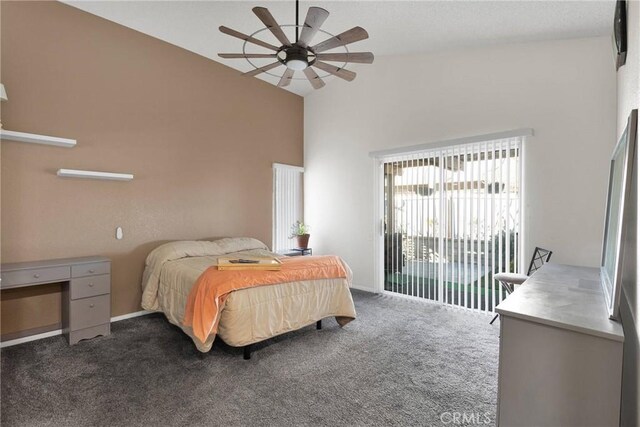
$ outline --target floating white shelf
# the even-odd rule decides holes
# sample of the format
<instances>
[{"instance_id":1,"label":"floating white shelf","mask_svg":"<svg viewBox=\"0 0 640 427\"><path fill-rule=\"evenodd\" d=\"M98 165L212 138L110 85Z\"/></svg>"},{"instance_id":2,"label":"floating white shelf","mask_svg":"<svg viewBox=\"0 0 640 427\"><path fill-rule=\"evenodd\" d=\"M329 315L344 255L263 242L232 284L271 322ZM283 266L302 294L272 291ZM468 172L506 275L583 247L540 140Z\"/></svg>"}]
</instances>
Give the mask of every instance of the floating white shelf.
<instances>
[{"instance_id":1,"label":"floating white shelf","mask_svg":"<svg viewBox=\"0 0 640 427\"><path fill-rule=\"evenodd\" d=\"M4 140L28 143L32 143L56 146L70 148L76 146L76 140L64 138L42 135L19 132L0 129L0 139Z\"/></svg>"},{"instance_id":2,"label":"floating white shelf","mask_svg":"<svg viewBox=\"0 0 640 427\"><path fill-rule=\"evenodd\" d=\"M93 179L104 180L108 180L129 181L134 178L134 174L118 173L105 172L93 171L79 170L67 169L59 169L57 172L58 177L79 178Z\"/></svg>"}]
</instances>

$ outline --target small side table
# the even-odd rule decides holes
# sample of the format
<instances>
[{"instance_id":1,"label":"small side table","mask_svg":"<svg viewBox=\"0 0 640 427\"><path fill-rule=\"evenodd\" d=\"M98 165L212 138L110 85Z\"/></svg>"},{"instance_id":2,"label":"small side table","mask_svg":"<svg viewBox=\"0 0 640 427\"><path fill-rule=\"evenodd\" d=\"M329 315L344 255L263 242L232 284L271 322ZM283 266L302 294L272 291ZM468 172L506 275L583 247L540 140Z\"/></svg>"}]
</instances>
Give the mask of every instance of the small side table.
<instances>
[{"instance_id":1,"label":"small side table","mask_svg":"<svg viewBox=\"0 0 640 427\"><path fill-rule=\"evenodd\" d=\"M286 250L282 252L283 255L288 256L305 256L312 255L312 248L291 248L293 249Z\"/></svg>"}]
</instances>

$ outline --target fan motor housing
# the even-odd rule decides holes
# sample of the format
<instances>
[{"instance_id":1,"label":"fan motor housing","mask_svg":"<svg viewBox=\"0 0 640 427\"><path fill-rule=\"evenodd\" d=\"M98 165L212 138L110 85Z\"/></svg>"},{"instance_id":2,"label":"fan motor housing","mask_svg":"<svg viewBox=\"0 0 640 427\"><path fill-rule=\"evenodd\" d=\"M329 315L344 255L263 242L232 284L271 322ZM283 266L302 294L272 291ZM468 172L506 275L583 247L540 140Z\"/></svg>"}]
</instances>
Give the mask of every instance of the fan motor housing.
<instances>
[{"instance_id":1,"label":"fan motor housing","mask_svg":"<svg viewBox=\"0 0 640 427\"><path fill-rule=\"evenodd\" d=\"M315 57L310 49L305 48L295 45L291 46L283 46L278 53L278 60L284 65L291 69L298 70L302 70L312 65L315 61ZM310 59L310 54L314 57ZM302 63L306 64L305 67Z\"/></svg>"}]
</instances>

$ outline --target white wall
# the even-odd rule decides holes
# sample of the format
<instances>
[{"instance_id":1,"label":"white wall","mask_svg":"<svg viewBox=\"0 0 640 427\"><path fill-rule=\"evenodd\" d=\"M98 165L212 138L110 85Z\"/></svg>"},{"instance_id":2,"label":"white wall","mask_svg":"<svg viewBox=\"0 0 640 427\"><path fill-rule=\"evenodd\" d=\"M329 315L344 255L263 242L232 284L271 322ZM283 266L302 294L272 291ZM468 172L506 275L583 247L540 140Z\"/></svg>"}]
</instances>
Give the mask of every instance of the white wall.
<instances>
[{"instance_id":1,"label":"white wall","mask_svg":"<svg viewBox=\"0 0 640 427\"><path fill-rule=\"evenodd\" d=\"M355 286L373 290L374 277L373 258L373 162L368 155L370 151L528 127L536 131L526 151L526 217L529 255L535 245L552 248L554 262L594 266L599 265L609 158L616 136L616 78L610 37L521 44L435 54L376 58L374 65L358 67L358 78L350 84L334 78L323 89L305 97L305 220L312 225L311 243L315 253L334 253L344 257L353 269Z\"/></svg>"}]
</instances>

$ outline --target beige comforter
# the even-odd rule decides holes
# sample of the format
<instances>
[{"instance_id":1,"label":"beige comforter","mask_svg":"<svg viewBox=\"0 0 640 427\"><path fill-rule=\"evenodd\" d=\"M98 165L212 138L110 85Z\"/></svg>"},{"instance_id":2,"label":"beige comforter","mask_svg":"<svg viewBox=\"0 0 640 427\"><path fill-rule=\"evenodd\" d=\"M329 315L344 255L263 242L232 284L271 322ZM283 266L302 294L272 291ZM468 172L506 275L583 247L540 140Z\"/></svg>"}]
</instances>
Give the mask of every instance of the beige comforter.
<instances>
[{"instance_id":1,"label":"beige comforter","mask_svg":"<svg viewBox=\"0 0 640 427\"><path fill-rule=\"evenodd\" d=\"M351 318L357 317L349 289L352 273L348 266L343 261L348 279L328 279L294 282L234 291L228 298L220 319L218 334L228 345L243 346L309 325L320 319L331 316ZM142 307L147 310L163 312L169 321L176 325L193 338L189 329L182 325L189 292L202 272L217 262L217 257L228 254L274 256L261 241L249 238L231 238L214 241L182 241L165 244L150 253L147 259L142 285L143 289ZM203 344L194 339L197 349L203 352L210 351L214 339L213 335Z\"/></svg>"}]
</instances>

